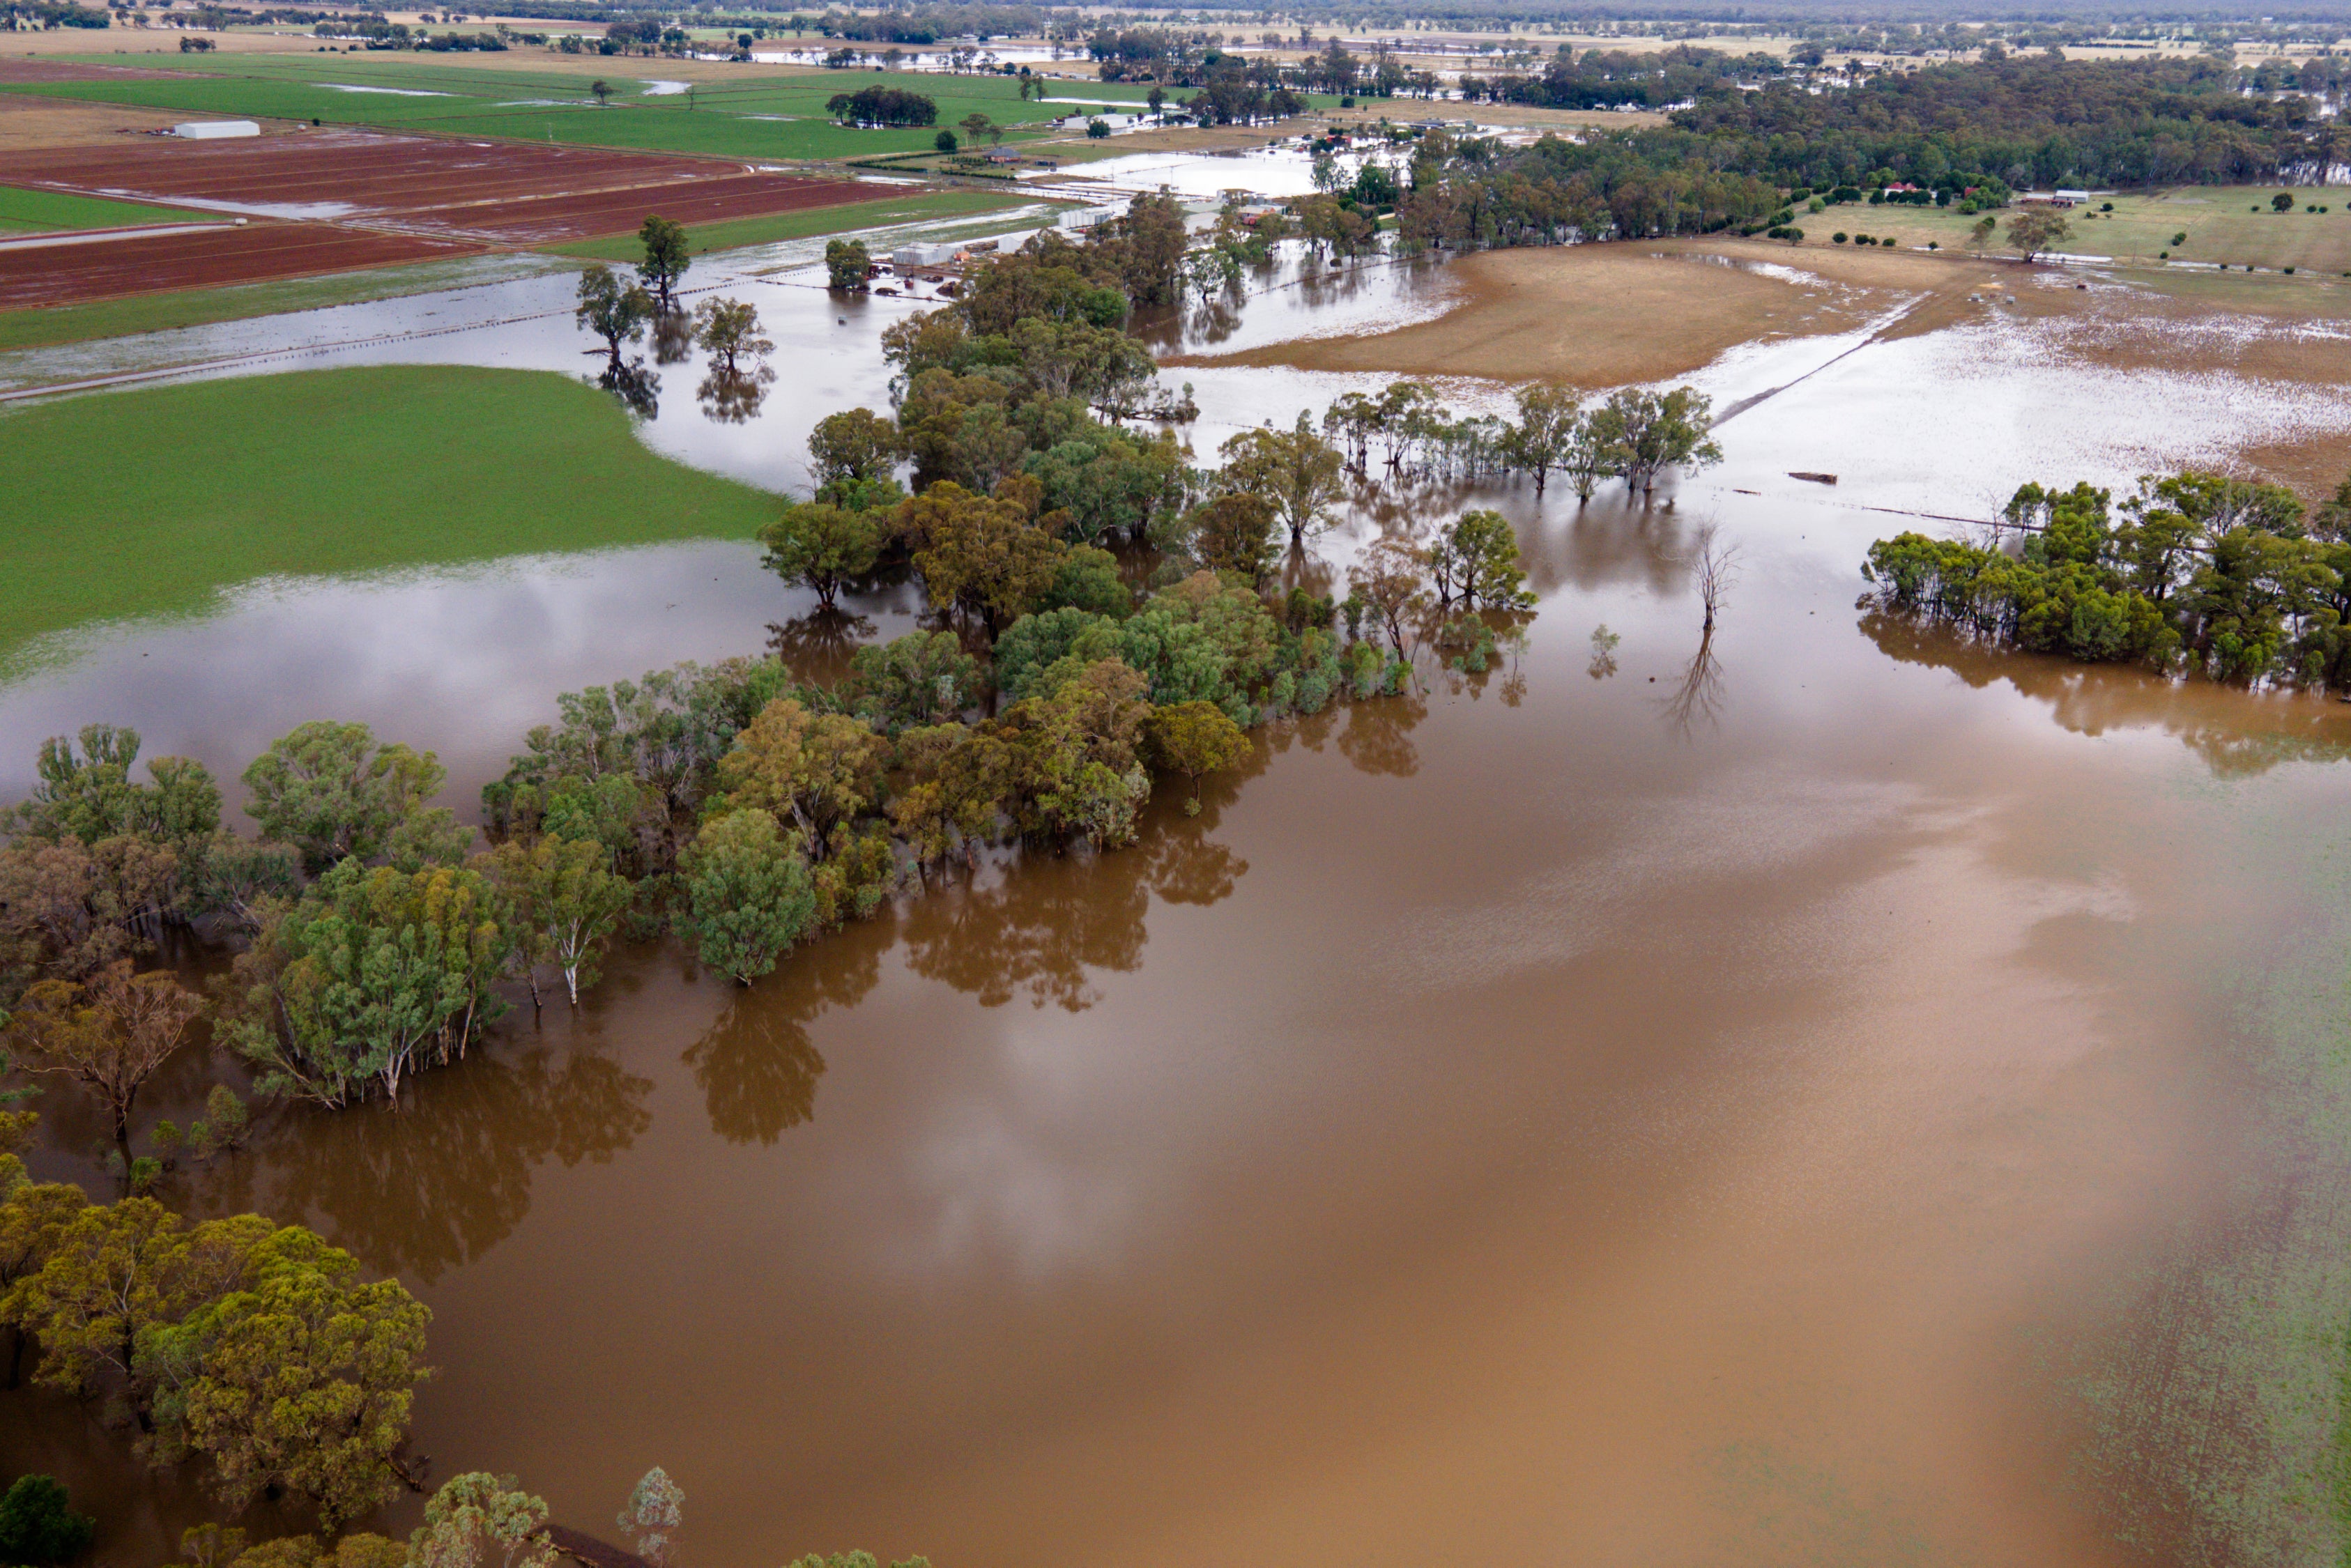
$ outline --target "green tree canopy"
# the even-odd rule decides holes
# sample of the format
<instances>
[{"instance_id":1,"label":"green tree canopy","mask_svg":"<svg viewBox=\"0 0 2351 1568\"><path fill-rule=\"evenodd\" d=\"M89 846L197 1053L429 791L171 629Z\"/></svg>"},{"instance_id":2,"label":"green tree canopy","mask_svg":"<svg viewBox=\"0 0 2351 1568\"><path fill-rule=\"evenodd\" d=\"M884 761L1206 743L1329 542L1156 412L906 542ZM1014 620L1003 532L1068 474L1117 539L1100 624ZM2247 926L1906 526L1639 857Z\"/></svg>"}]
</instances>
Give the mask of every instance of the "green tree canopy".
<instances>
[{"instance_id":1,"label":"green tree canopy","mask_svg":"<svg viewBox=\"0 0 2351 1568\"><path fill-rule=\"evenodd\" d=\"M815 915L815 897L807 862L766 810L737 810L718 818L702 829L682 862L687 900L676 917L677 930L705 965L745 985L773 969L779 956L810 927Z\"/></svg>"},{"instance_id":2,"label":"green tree canopy","mask_svg":"<svg viewBox=\"0 0 2351 1568\"><path fill-rule=\"evenodd\" d=\"M265 837L295 846L314 874L349 856L370 861L409 842L446 831L453 821L445 809L430 809L423 804L441 789L447 774L434 752L417 753L402 744L379 746L366 724L313 720L279 739L242 775L252 796L245 810L258 821Z\"/></svg>"},{"instance_id":3,"label":"green tree canopy","mask_svg":"<svg viewBox=\"0 0 2351 1568\"><path fill-rule=\"evenodd\" d=\"M636 268L641 283L653 294L662 312L674 309L674 288L691 267L691 249L684 226L656 214L648 214L637 233L644 252Z\"/></svg>"}]
</instances>

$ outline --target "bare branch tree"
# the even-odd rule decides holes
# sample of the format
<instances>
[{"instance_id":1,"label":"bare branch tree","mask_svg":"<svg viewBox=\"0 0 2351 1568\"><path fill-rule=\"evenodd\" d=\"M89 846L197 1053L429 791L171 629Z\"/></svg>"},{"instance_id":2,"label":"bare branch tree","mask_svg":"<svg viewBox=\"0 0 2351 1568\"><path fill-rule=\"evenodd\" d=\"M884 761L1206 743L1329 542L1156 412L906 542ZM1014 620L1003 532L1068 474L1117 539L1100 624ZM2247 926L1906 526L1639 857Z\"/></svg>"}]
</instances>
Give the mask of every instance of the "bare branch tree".
<instances>
[{"instance_id":1,"label":"bare branch tree","mask_svg":"<svg viewBox=\"0 0 2351 1568\"><path fill-rule=\"evenodd\" d=\"M1722 544L1716 525L1708 522L1698 530L1695 540L1696 549L1690 559L1693 579L1701 599L1704 614L1701 631L1710 634L1740 572L1738 546Z\"/></svg>"}]
</instances>

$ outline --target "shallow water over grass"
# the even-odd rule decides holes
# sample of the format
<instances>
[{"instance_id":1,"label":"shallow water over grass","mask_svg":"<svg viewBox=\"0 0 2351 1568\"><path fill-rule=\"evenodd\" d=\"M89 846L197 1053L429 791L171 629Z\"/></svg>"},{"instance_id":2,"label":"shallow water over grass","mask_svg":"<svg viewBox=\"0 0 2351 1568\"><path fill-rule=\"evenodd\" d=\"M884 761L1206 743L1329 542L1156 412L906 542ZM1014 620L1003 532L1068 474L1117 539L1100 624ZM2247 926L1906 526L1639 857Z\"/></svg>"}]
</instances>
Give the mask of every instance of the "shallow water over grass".
<instances>
[{"instance_id":1,"label":"shallow water over grass","mask_svg":"<svg viewBox=\"0 0 2351 1568\"><path fill-rule=\"evenodd\" d=\"M755 1563L858 1544L953 1565L1298 1561L1559 1561L1608 1564L2061 1564L2325 1560L2331 1529L2292 1494L2325 1437L2326 1364L2342 1145L2314 1082L2340 1034L2340 894L2321 847L2343 838L2351 709L1997 653L1855 608L1861 552L1911 508L1962 513L2025 478L2125 480L2161 439L2211 442L2284 415L2222 386L2148 434L2106 383L2066 381L1988 326L1889 345L1813 338L1737 354L1700 378L1720 405L1771 392L1723 428L1728 462L1656 504L1377 487L1294 573L1316 583L1376 535L1489 502L1512 517L1543 604L1523 648L1483 678L1427 669L1422 692L1277 727L1197 818L1156 801L1142 844L1120 855L1004 862L805 949L747 991L695 973L674 947L629 951L580 1012L517 1010L474 1061L423 1078L402 1112L272 1113L247 1155L172 1181L190 1207L299 1216L416 1289L436 1312L417 1429L436 1471L509 1470L591 1531L653 1462L685 1486L694 1562ZM782 642L818 669L833 657L805 595L759 572L752 546L683 545L395 580L257 588L209 622L100 639L71 667L0 692L0 764L14 793L38 736L106 718L228 774L302 718L345 716L444 754L461 805L565 688ZM136 1474L80 1412L16 1395L0 1462L54 1470L110 1505L109 1563L163 1561L195 1498ZM779 403L800 419L883 393L872 340L902 304L850 310L775 283ZM729 473L791 474L779 421L716 427L665 394L648 439ZM1209 371L1196 447L1365 379ZM1686 573L1693 529L1710 517L1744 553L1723 626L1705 640ZM95 1123L58 1089L37 1167L94 1180ZM149 1109L183 1117L217 1064L191 1055ZM891 591L846 600L881 638L904 629L911 601ZM553 361L557 338L496 327L469 340Z\"/></svg>"}]
</instances>

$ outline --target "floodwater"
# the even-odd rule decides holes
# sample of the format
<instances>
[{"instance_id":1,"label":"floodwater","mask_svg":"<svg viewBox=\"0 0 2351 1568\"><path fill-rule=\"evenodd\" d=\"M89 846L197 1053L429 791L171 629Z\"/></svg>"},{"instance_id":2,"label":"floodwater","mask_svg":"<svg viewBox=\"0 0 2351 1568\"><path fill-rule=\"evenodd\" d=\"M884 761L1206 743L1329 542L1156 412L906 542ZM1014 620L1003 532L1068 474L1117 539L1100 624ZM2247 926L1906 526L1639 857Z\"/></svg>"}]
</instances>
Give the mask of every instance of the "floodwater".
<instances>
[{"instance_id":1,"label":"floodwater","mask_svg":"<svg viewBox=\"0 0 2351 1568\"><path fill-rule=\"evenodd\" d=\"M1426 668L1423 691L1277 727L1193 818L1163 799L1125 853L1004 861L804 949L747 990L698 974L674 946L627 949L580 1010L518 1009L472 1061L422 1078L402 1111L269 1112L249 1152L170 1182L188 1207L305 1218L421 1294L436 1314L416 1434L436 1473L508 1471L593 1531L655 1462L686 1490L688 1565L762 1564L859 1545L962 1568L1241 1562L2073 1565L2325 1560L2331 1536L2278 1496L2307 1453L2253 1424L2288 1353L2212 1354L2242 1294L2182 1312L2183 1278L2318 1279L2320 1322L2340 1322L2339 1260L2283 1256L2277 1196L2340 1214L2340 1154L2278 1100L2339 1036L2346 708L2001 654L1855 608L1870 538L2026 477L2125 481L2167 431L2214 444L2320 413L2222 394L2178 426L2149 377L2135 421L1991 325L1890 345L1813 340L1736 354L1701 378L1722 404L1782 386L1723 426L1726 464L1656 503L1378 489L1293 572L1314 581L1378 533L1489 502L1513 518L1542 604L1523 647L1482 678ZM256 588L201 623L113 632L0 693L0 761L17 789L37 736L105 718L233 776L268 737L307 717L352 717L444 755L462 805L564 688L768 644L821 660L806 597L760 574L753 547L706 543L373 581ZM0 1405L0 1465L52 1470L105 1506L105 1563L152 1568L202 1505L187 1477L139 1477L87 1410L22 1393ZM777 294L778 341L831 345L820 397L871 398L890 309ZM1196 444L1364 383L1345 378L1208 371ZM697 445L665 402L647 438L694 461L758 476L796 462L780 433ZM1686 563L1705 521L1742 550L1723 624L1703 639ZM96 1121L57 1087L37 1167L95 1182ZM145 1112L183 1117L224 1062L192 1051ZM884 637L910 623L903 593L848 601ZM2318 999L2285 1029L2274 985L2307 972ZM513 328L477 329L500 355L559 354ZM1834 493L1787 480L1785 468L1843 467Z\"/></svg>"}]
</instances>

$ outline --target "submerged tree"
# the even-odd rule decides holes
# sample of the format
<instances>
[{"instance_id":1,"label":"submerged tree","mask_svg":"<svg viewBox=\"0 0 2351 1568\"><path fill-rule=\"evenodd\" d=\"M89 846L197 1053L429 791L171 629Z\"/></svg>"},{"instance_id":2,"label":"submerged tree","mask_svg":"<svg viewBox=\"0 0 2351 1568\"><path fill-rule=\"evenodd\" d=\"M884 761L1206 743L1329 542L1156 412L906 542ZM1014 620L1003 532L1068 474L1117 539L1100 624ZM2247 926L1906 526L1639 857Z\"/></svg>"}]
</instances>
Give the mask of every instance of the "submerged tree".
<instances>
[{"instance_id":1,"label":"submerged tree","mask_svg":"<svg viewBox=\"0 0 2351 1568\"><path fill-rule=\"evenodd\" d=\"M1242 432L1225 442L1219 451L1225 465L1219 478L1226 488L1262 497L1289 532L1292 547L1302 546L1307 537L1329 526L1328 507L1343 495L1343 459L1339 450L1312 430L1307 413L1301 411L1292 430L1280 432L1269 426Z\"/></svg>"},{"instance_id":2,"label":"submerged tree","mask_svg":"<svg viewBox=\"0 0 2351 1568\"><path fill-rule=\"evenodd\" d=\"M204 1002L165 970L132 975L130 958L109 964L85 985L67 980L44 980L28 988L15 1014L8 1031L31 1053L33 1070L65 1074L82 1083L109 1111L118 1144L128 1149L131 1113L140 1089L180 1045L189 1024L204 1010Z\"/></svg>"},{"instance_id":3,"label":"submerged tree","mask_svg":"<svg viewBox=\"0 0 2351 1568\"><path fill-rule=\"evenodd\" d=\"M828 274L828 287L834 291L861 291L865 288L872 265L871 256L862 241L856 239L834 239L828 242L824 257Z\"/></svg>"},{"instance_id":4,"label":"submerged tree","mask_svg":"<svg viewBox=\"0 0 2351 1568\"><path fill-rule=\"evenodd\" d=\"M223 1500L237 1509L266 1493L288 1492L308 1500L328 1529L381 1507L402 1489L396 1452L406 1439L413 1387L429 1375L423 1363L429 1312L396 1280L359 1281L357 1260L299 1225L280 1228L254 1248L244 1267L247 1283L196 1308L178 1325L142 1339L140 1365L159 1378L153 1448L159 1459L190 1448L213 1458Z\"/></svg>"},{"instance_id":5,"label":"submerged tree","mask_svg":"<svg viewBox=\"0 0 2351 1568\"><path fill-rule=\"evenodd\" d=\"M1721 451L1709 435L1712 421L1708 398L1686 385L1661 394L1639 389L1627 389L1613 394L1591 417L1594 431L1630 488L1647 495L1653 492L1657 476L1667 466L1702 467L1721 461Z\"/></svg>"},{"instance_id":6,"label":"submerged tree","mask_svg":"<svg viewBox=\"0 0 2351 1568\"><path fill-rule=\"evenodd\" d=\"M755 361L754 370L766 369L758 363L775 349L773 341L763 335L757 309L753 305L729 298L709 298L697 305L693 317L696 341L728 375L746 373L740 361L746 358Z\"/></svg>"},{"instance_id":7,"label":"submerged tree","mask_svg":"<svg viewBox=\"0 0 2351 1568\"><path fill-rule=\"evenodd\" d=\"M1520 587L1525 574L1520 565L1517 538L1509 522L1498 511L1472 510L1440 531L1425 554L1440 610L1448 609L1454 597L1459 597L1468 608L1515 611L1531 608L1534 597Z\"/></svg>"},{"instance_id":8,"label":"submerged tree","mask_svg":"<svg viewBox=\"0 0 2351 1568\"><path fill-rule=\"evenodd\" d=\"M293 845L314 874L349 856L369 861L388 853L413 864L462 854L472 830L458 828L450 810L423 805L440 789L447 774L434 752L416 753L402 743L379 746L365 724L313 720L277 739L242 776L252 795L245 810L258 821L265 837Z\"/></svg>"},{"instance_id":9,"label":"submerged tree","mask_svg":"<svg viewBox=\"0 0 2351 1568\"><path fill-rule=\"evenodd\" d=\"M886 538L876 515L819 503L803 503L788 507L782 517L761 530L760 540L768 547L764 564L789 580L798 580L815 591L823 609L831 610L842 583L865 577L874 568Z\"/></svg>"},{"instance_id":10,"label":"submerged tree","mask_svg":"<svg viewBox=\"0 0 2351 1568\"><path fill-rule=\"evenodd\" d=\"M1716 526L1710 523L1698 529L1691 559L1692 577L1703 608L1702 630L1709 634L1714 628L1719 612L1726 600L1739 572L1739 548L1722 544Z\"/></svg>"},{"instance_id":11,"label":"submerged tree","mask_svg":"<svg viewBox=\"0 0 2351 1568\"><path fill-rule=\"evenodd\" d=\"M647 1472L636 1485L616 1521L635 1545L637 1555L654 1568L669 1568L683 1520L684 1492L658 1465Z\"/></svg>"},{"instance_id":12,"label":"submerged tree","mask_svg":"<svg viewBox=\"0 0 2351 1568\"><path fill-rule=\"evenodd\" d=\"M390 867L366 868L354 857L331 867L295 905L269 912L248 951L239 954L223 988L222 1037L256 1066L260 1088L339 1107L380 1085L393 1102L409 1072L458 1058L500 1005L492 983L507 968L513 939L498 920L496 891L477 872L440 866L407 873Z\"/></svg>"},{"instance_id":13,"label":"submerged tree","mask_svg":"<svg viewBox=\"0 0 2351 1568\"><path fill-rule=\"evenodd\" d=\"M575 323L603 340L609 358L607 375L616 375L622 371L623 345L637 341L654 312L654 301L640 286L625 283L611 267L593 263L582 272L578 287Z\"/></svg>"},{"instance_id":14,"label":"submerged tree","mask_svg":"<svg viewBox=\"0 0 2351 1568\"><path fill-rule=\"evenodd\" d=\"M1516 396L1520 420L1510 434L1510 453L1517 465L1534 475L1538 497L1543 494L1551 468L1568 465L1576 434L1581 427L1581 399L1564 388L1538 384L1521 388Z\"/></svg>"},{"instance_id":15,"label":"submerged tree","mask_svg":"<svg viewBox=\"0 0 2351 1568\"><path fill-rule=\"evenodd\" d=\"M1235 767L1249 757L1251 746L1244 734L1222 710L1210 703L1197 700L1155 708L1144 722L1143 732L1148 754L1157 766L1182 774L1191 788L1186 809L1190 815L1199 811L1198 781L1203 775Z\"/></svg>"},{"instance_id":16,"label":"submerged tree","mask_svg":"<svg viewBox=\"0 0 2351 1568\"><path fill-rule=\"evenodd\" d=\"M815 913L815 894L806 860L768 811L744 809L718 818L702 830L682 861L686 902L676 916L677 930L705 965L745 985L773 969L780 956L811 926Z\"/></svg>"},{"instance_id":17,"label":"submerged tree","mask_svg":"<svg viewBox=\"0 0 2351 1568\"><path fill-rule=\"evenodd\" d=\"M563 976L570 1002L576 1009L582 987L594 985L601 956L634 896L633 885L610 870L610 851L594 840L569 841L549 832L529 845L510 838L476 862L499 894L517 956L524 966L535 1007L538 997L536 965L551 961Z\"/></svg>"},{"instance_id":18,"label":"submerged tree","mask_svg":"<svg viewBox=\"0 0 2351 1568\"><path fill-rule=\"evenodd\" d=\"M636 268L641 282L650 290L660 310L665 314L675 309L674 288L691 267L691 250L684 226L654 214L646 216L637 234L643 246L643 255Z\"/></svg>"},{"instance_id":19,"label":"submerged tree","mask_svg":"<svg viewBox=\"0 0 2351 1568\"><path fill-rule=\"evenodd\" d=\"M516 1479L470 1471L449 1479L426 1501L423 1524L411 1536L409 1560L412 1568L551 1568L556 1552L545 1535L549 1510L543 1499L521 1491Z\"/></svg>"}]
</instances>

